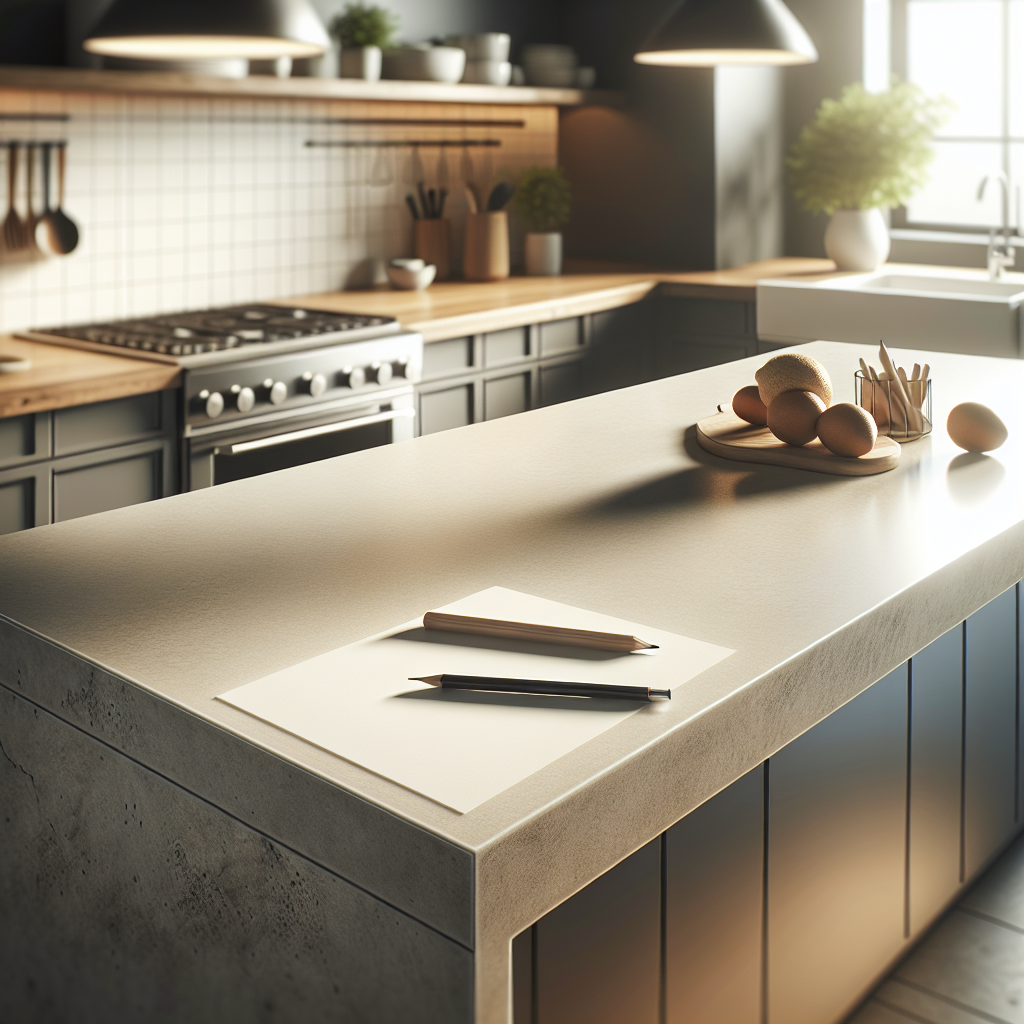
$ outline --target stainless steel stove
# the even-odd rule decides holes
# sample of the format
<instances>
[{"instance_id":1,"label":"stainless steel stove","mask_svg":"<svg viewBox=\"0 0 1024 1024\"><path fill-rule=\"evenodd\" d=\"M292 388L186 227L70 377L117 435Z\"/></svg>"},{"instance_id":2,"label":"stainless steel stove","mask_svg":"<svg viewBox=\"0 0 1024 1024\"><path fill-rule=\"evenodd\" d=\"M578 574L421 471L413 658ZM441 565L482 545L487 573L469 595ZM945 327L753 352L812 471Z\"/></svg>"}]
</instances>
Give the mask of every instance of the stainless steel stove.
<instances>
[{"instance_id":1,"label":"stainless steel stove","mask_svg":"<svg viewBox=\"0 0 1024 1024\"><path fill-rule=\"evenodd\" d=\"M183 368L181 423L183 488L196 489L413 437L415 409L413 385L422 371L422 336L406 331L392 318L330 312L300 307L255 304L21 333L24 338L176 364Z\"/></svg>"}]
</instances>

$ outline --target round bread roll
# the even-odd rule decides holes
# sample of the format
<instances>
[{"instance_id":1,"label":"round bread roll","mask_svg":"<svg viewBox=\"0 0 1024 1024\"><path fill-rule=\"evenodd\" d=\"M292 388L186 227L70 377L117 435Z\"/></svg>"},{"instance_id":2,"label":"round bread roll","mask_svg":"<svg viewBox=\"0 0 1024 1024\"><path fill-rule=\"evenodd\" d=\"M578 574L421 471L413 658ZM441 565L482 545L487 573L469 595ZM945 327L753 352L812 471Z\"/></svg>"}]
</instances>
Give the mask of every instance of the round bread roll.
<instances>
[{"instance_id":1,"label":"round bread roll","mask_svg":"<svg viewBox=\"0 0 1024 1024\"><path fill-rule=\"evenodd\" d=\"M822 399L826 407L831 406L833 394L830 378L824 367L812 357L799 353L783 353L770 358L755 374L761 400L768 408L779 394L790 391L805 391L813 393Z\"/></svg>"},{"instance_id":2,"label":"round bread roll","mask_svg":"<svg viewBox=\"0 0 1024 1024\"><path fill-rule=\"evenodd\" d=\"M767 409L760 399L759 390L755 384L741 388L734 396L732 402L733 412L740 418L754 425L765 425L767 421Z\"/></svg>"},{"instance_id":3,"label":"round bread roll","mask_svg":"<svg viewBox=\"0 0 1024 1024\"><path fill-rule=\"evenodd\" d=\"M776 397L768 407L767 424L771 432L782 441L795 446L803 446L817 437L817 421L826 408L825 404L817 394L807 391L794 391L785 391Z\"/></svg>"},{"instance_id":4,"label":"round bread roll","mask_svg":"<svg viewBox=\"0 0 1024 1024\"><path fill-rule=\"evenodd\" d=\"M864 409L852 403L839 403L828 408L822 413L817 422L817 436L827 449L837 455L855 458L865 455L873 449L877 439L877 426L871 415Z\"/></svg>"},{"instance_id":5,"label":"round bread roll","mask_svg":"<svg viewBox=\"0 0 1024 1024\"><path fill-rule=\"evenodd\" d=\"M1008 437L1008 431L1002 420L989 408L979 403L965 402L954 407L950 412L947 419L947 431L951 439L959 447L969 452L980 453L994 450L1000 447Z\"/></svg>"}]
</instances>

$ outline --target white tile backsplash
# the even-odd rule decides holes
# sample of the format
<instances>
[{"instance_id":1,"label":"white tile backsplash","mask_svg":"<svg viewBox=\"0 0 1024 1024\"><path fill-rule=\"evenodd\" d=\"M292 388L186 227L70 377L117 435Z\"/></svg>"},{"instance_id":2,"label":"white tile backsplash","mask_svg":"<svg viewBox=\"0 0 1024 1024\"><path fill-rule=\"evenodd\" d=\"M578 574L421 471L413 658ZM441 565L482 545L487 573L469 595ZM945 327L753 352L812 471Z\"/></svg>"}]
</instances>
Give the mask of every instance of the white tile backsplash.
<instances>
[{"instance_id":1,"label":"white tile backsplash","mask_svg":"<svg viewBox=\"0 0 1024 1024\"><path fill-rule=\"evenodd\" d=\"M6 172L6 141L67 139L66 211L81 227L81 243L73 255L47 259L36 253L0 251L0 331L69 324L304 294L369 283L374 262L412 253L412 226L403 196L415 191L412 148L308 148L307 140L500 139L501 148L469 151L478 183L485 193L498 178L526 165L557 162L557 115L552 109L451 105L189 99L0 91L0 166ZM463 151L455 147L446 153L453 245L458 258L466 208L460 176ZM443 126L330 123L352 117L445 120ZM429 185L437 185L439 148L422 147L418 153ZM18 209L25 210L25 149L21 150ZM525 120L526 128L466 124L491 120ZM42 207L41 170L36 162L34 209ZM12 119L27 114L66 115L67 121Z\"/></svg>"}]
</instances>

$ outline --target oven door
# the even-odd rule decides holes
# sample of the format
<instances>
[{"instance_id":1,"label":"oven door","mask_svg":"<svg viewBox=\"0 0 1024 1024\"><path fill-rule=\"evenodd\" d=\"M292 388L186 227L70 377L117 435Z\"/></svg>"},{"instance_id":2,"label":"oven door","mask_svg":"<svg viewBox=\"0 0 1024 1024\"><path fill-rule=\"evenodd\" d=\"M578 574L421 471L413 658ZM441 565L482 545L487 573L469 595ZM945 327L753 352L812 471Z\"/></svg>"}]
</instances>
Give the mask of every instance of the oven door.
<instances>
[{"instance_id":1,"label":"oven door","mask_svg":"<svg viewBox=\"0 0 1024 1024\"><path fill-rule=\"evenodd\" d=\"M296 418L290 416L276 421L263 416L257 424L234 423L221 430L208 430L185 439L185 460L188 470L189 489L197 489L297 466L411 438L415 413L412 388L401 394L389 393L387 403L360 403L347 407Z\"/></svg>"}]
</instances>

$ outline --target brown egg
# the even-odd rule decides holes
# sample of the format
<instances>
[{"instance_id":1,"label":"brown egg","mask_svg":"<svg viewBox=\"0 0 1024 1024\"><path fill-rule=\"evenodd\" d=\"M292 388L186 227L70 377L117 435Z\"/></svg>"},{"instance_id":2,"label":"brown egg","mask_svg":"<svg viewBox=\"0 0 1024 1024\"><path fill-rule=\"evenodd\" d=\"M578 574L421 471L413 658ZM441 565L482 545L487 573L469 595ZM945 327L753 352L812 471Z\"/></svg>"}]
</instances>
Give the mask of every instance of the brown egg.
<instances>
[{"instance_id":1,"label":"brown egg","mask_svg":"<svg viewBox=\"0 0 1024 1024\"><path fill-rule=\"evenodd\" d=\"M816 359L801 353L780 353L767 361L755 374L761 399L769 407L778 395L791 390L812 392L822 399L826 407L832 403L833 394L830 378L824 367Z\"/></svg>"},{"instance_id":2,"label":"brown egg","mask_svg":"<svg viewBox=\"0 0 1024 1024\"><path fill-rule=\"evenodd\" d=\"M989 408L979 403L967 402L958 405L951 410L947 419L947 432L955 444L966 451L980 453L994 450L1000 447L1008 437L1008 430L1000 418Z\"/></svg>"},{"instance_id":3,"label":"brown egg","mask_svg":"<svg viewBox=\"0 0 1024 1024\"><path fill-rule=\"evenodd\" d=\"M767 424L772 433L782 441L795 446L802 446L813 440L817 435L816 425L819 418L826 408L825 404L818 395L808 391L786 391L776 397L768 407Z\"/></svg>"},{"instance_id":4,"label":"brown egg","mask_svg":"<svg viewBox=\"0 0 1024 1024\"><path fill-rule=\"evenodd\" d=\"M767 423L767 408L760 399L759 390L756 385L744 387L737 391L732 400L732 410L740 418L753 425L763 425Z\"/></svg>"},{"instance_id":5,"label":"brown egg","mask_svg":"<svg viewBox=\"0 0 1024 1024\"><path fill-rule=\"evenodd\" d=\"M877 439L877 427L873 418L865 409L850 403L839 403L825 410L817 420L817 434L822 443L828 450L837 455L856 458L868 454L873 448Z\"/></svg>"}]
</instances>

